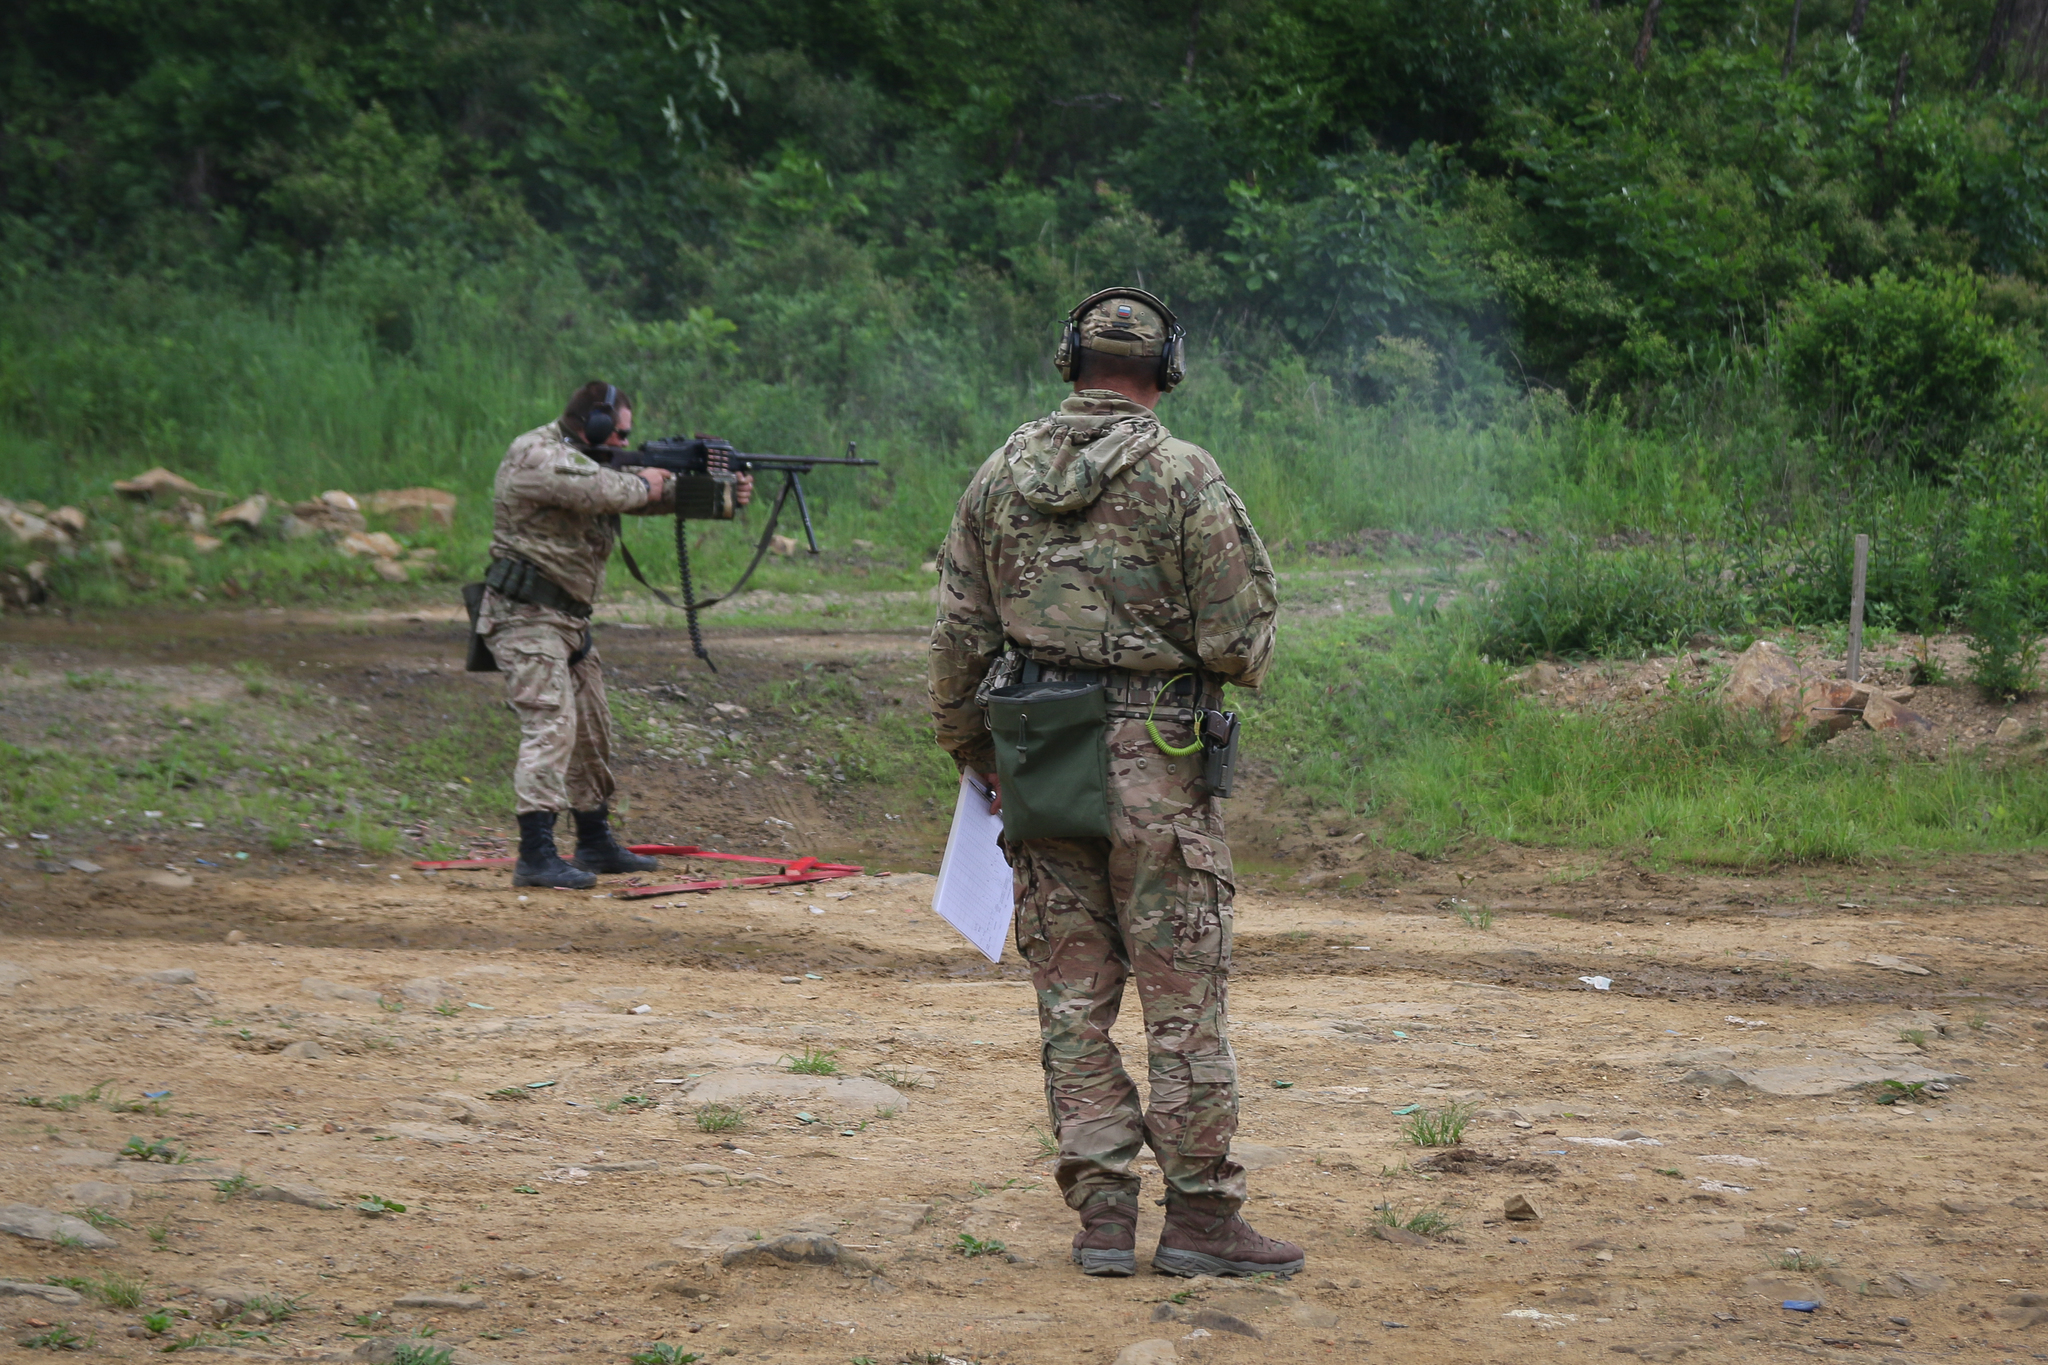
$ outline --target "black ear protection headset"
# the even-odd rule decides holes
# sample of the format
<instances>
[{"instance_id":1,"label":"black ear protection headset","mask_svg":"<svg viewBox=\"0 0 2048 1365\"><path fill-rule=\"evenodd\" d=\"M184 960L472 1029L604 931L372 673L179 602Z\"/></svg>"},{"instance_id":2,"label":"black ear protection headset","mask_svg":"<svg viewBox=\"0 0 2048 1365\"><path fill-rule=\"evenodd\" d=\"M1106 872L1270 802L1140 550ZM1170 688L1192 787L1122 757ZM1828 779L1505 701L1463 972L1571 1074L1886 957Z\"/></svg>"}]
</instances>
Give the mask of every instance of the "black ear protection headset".
<instances>
[{"instance_id":1,"label":"black ear protection headset","mask_svg":"<svg viewBox=\"0 0 2048 1365\"><path fill-rule=\"evenodd\" d=\"M585 415L583 421L585 444L592 446L603 445L617 429L617 412L618 392L615 386L606 383L604 400L592 405Z\"/></svg>"},{"instance_id":2,"label":"black ear protection headset","mask_svg":"<svg viewBox=\"0 0 2048 1365\"><path fill-rule=\"evenodd\" d=\"M1110 298L1126 298L1143 303L1157 312L1166 326L1167 333L1159 358L1159 386L1162 392L1169 392L1185 378L1186 334L1172 310L1157 297L1144 290L1130 287L1113 287L1088 296L1073 308L1064 321L1061 338L1052 363L1063 380L1073 382L1083 344L1079 325L1087 312L1097 304Z\"/></svg>"}]
</instances>

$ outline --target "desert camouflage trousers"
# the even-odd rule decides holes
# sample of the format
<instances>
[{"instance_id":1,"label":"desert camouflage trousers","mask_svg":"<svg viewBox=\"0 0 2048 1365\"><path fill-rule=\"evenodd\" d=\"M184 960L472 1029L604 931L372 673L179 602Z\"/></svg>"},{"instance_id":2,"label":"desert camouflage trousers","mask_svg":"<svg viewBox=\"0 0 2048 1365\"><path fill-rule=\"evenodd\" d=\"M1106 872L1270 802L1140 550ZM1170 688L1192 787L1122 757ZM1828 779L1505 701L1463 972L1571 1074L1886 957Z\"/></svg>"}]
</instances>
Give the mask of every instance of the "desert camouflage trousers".
<instances>
[{"instance_id":1,"label":"desert camouflage trousers","mask_svg":"<svg viewBox=\"0 0 2048 1365\"><path fill-rule=\"evenodd\" d=\"M1039 1007L1047 1101L1059 1148L1057 1179L1068 1204L1077 1210L1100 1198L1136 1199L1141 1184L1131 1165L1144 1145L1152 1148L1170 1191L1243 1202L1245 1173L1228 1155L1237 1122L1236 1065L1226 1032L1227 978L1232 937L1234 874L1215 804L1200 784L1201 755L1175 758L1156 749L1139 720L1111 721L1109 785L1113 838L1023 840L1008 849L1014 873L1017 947L1032 969ZM1149 1102L1144 1110L1111 1036L1128 978L1136 977L1147 1045ZM1168 743L1186 743L1185 727L1161 725Z\"/></svg>"},{"instance_id":2,"label":"desert camouflage trousers","mask_svg":"<svg viewBox=\"0 0 2048 1365\"><path fill-rule=\"evenodd\" d=\"M610 767L611 724L599 657L594 647L572 666L568 659L583 645L583 627L547 622L499 623L484 638L506 679L508 704L520 720L521 738L513 781L517 812L595 809L609 804L615 787Z\"/></svg>"}]
</instances>

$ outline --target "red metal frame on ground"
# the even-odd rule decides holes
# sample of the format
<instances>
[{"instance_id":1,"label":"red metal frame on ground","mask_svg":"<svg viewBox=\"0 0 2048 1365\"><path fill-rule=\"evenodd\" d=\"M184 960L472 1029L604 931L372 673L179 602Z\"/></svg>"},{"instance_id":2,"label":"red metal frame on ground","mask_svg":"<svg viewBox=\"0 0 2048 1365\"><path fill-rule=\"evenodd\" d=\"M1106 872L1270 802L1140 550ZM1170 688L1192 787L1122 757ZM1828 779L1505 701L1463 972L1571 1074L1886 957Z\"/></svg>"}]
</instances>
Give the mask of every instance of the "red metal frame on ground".
<instances>
[{"instance_id":1,"label":"red metal frame on ground","mask_svg":"<svg viewBox=\"0 0 2048 1365\"><path fill-rule=\"evenodd\" d=\"M627 846L635 854L709 859L775 865L782 869L781 873L749 877L618 888L613 895L627 899L713 890L734 887L806 883L858 875L864 870L861 866L828 863L809 855L793 859L724 853L691 846L641 844ZM412 864L417 871L482 870L511 866L515 861L512 857L439 861L422 861Z\"/></svg>"}]
</instances>

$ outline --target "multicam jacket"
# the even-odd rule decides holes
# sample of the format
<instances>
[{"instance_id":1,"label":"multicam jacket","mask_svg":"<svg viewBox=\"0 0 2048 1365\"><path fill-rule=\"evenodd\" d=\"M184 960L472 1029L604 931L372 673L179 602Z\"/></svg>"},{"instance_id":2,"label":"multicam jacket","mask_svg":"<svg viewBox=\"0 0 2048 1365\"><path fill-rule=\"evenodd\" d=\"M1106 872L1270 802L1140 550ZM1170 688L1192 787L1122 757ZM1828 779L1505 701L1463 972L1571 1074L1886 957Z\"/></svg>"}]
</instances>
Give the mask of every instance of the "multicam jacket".
<instances>
[{"instance_id":1,"label":"multicam jacket","mask_svg":"<svg viewBox=\"0 0 2048 1365\"><path fill-rule=\"evenodd\" d=\"M649 488L639 477L600 465L575 448L557 421L515 438L498 469L494 489L492 558L519 558L535 565L564 590L584 602L594 602L604 586L605 566L619 533L614 514L640 510L649 502Z\"/></svg>"},{"instance_id":2,"label":"multicam jacket","mask_svg":"<svg viewBox=\"0 0 2048 1365\"><path fill-rule=\"evenodd\" d=\"M1260 684L1272 653L1277 605L1273 570L1244 507L1207 451L1171 436L1148 409L1107 390L1083 390L1064 401L1055 415L1022 426L978 471L960 500L943 555L939 610L931 645L930 688L939 742L960 763L989 771L994 755L975 693L1007 642L1039 664L1163 674L1197 670L1249 688Z\"/></svg>"}]
</instances>

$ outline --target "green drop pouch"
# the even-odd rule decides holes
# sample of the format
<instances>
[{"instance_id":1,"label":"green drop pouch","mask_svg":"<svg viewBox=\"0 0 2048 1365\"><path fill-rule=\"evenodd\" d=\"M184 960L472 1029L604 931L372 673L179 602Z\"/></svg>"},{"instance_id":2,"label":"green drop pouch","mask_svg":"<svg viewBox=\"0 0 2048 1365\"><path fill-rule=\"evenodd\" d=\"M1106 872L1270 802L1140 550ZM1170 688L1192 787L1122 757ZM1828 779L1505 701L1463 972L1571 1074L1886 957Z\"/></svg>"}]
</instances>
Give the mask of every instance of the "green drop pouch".
<instances>
[{"instance_id":1,"label":"green drop pouch","mask_svg":"<svg viewBox=\"0 0 2048 1365\"><path fill-rule=\"evenodd\" d=\"M986 700L987 722L994 739L1005 839L1111 837L1107 783L1107 692L1099 682L1041 681L995 689Z\"/></svg>"}]
</instances>

